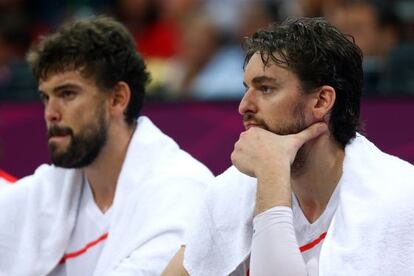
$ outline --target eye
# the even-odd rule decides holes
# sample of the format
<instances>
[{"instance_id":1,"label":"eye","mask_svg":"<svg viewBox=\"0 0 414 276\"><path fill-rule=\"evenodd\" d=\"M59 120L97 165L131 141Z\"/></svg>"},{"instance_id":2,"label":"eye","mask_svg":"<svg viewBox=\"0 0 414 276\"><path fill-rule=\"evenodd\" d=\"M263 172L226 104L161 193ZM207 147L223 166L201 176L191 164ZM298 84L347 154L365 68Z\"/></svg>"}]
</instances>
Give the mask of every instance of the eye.
<instances>
[{"instance_id":1,"label":"eye","mask_svg":"<svg viewBox=\"0 0 414 276\"><path fill-rule=\"evenodd\" d=\"M39 97L42 103L45 104L48 102L49 98L49 96L44 93L40 92L42 93L39 93Z\"/></svg>"},{"instance_id":2,"label":"eye","mask_svg":"<svg viewBox=\"0 0 414 276\"><path fill-rule=\"evenodd\" d=\"M269 94L273 92L273 88L269 86L265 85L260 85L258 89L264 94Z\"/></svg>"},{"instance_id":3,"label":"eye","mask_svg":"<svg viewBox=\"0 0 414 276\"><path fill-rule=\"evenodd\" d=\"M249 88L246 83L243 82L244 89L243 93L244 91L244 95L248 90Z\"/></svg>"},{"instance_id":4,"label":"eye","mask_svg":"<svg viewBox=\"0 0 414 276\"><path fill-rule=\"evenodd\" d=\"M65 100L71 100L75 98L76 94L77 93L71 90L62 90L61 92L60 90L59 97L60 97L64 99Z\"/></svg>"}]
</instances>

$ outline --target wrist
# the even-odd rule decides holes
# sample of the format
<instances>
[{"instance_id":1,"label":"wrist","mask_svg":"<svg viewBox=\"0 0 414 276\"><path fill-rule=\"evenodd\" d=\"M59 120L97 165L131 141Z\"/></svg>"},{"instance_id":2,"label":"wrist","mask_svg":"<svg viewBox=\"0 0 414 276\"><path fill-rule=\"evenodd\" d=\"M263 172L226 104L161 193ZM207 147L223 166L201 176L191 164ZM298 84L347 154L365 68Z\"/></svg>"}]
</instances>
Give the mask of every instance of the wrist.
<instances>
[{"instance_id":1,"label":"wrist","mask_svg":"<svg viewBox=\"0 0 414 276\"><path fill-rule=\"evenodd\" d=\"M291 207L292 193L290 181L290 172L280 171L273 171L266 174L259 174L257 178L256 208L255 214L258 214L277 206L282 206Z\"/></svg>"},{"instance_id":2,"label":"wrist","mask_svg":"<svg viewBox=\"0 0 414 276\"><path fill-rule=\"evenodd\" d=\"M255 170L255 176L257 179L261 179L271 177L278 176L276 177L282 178L283 177L290 178L290 174L291 166L289 162L290 161L286 161L280 160L281 161L273 162L269 161L262 164Z\"/></svg>"}]
</instances>

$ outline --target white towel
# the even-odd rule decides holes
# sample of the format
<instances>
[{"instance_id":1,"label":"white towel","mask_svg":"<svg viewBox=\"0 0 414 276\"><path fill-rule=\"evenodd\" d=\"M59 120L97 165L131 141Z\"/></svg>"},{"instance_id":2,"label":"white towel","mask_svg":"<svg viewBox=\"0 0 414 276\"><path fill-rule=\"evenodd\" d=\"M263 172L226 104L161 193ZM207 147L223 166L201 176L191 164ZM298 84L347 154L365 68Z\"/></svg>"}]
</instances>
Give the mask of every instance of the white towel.
<instances>
[{"instance_id":1,"label":"white towel","mask_svg":"<svg viewBox=\"0 0 414 276\"><path fill-rule=\"evenodd\" d=\"M321 250L320 261L320 275L414 275L414 167L406 162L382 152L362 136L358 135L346 148L343 170L343 183L339 191L339 203ZM229 275L249 256L252 237L252 222L256 191L256 179L244 175L232 167L221 175L209 186L204 205L200 211L199 218L194 224L193 230L187 234L184 265L191 276L213 275L218 276Z\"/></svg>"},{"instance_id":2,"label":"white towel","mask_svg":"<svg viewBox=\"0 0 414 276\"><path fill-rule=\"evenodd\" d=\"M6 179L0 177L0 189L9 187L13 184L9 183Z\"/></svg>"},{"instance_id":3,"label":"white towel","mask_svg":"<svg viewBox=\"0 0 414 276\"><path fill-rule=\"evenodd\" d=\"M140 117L137 128L131 142L119 177L113 205L109 234L96 268L94 275L159 275L168 262L183 242L183 235L192 214L194 207L198 205L206 184L213 177L206 167L181 150L174 141L162 133L146 117ZM0 275L27 276L48 275L63 255L69 240L75 222L79 200L82 172L74 169L62 169L43 164L34 175L23 179L10 189L1 189L0 197Z\"/></svg>"}]
</instances>

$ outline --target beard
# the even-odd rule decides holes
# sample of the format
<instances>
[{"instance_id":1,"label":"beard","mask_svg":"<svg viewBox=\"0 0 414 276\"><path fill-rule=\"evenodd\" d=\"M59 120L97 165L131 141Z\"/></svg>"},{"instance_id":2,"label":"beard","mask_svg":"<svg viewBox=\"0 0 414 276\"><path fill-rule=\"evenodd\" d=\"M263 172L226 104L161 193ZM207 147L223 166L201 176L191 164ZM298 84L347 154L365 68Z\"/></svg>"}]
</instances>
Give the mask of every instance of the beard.
<instances>
[{"instance_id":1,"label":"beard","mask_svg":"<svg viewBox=\"0 0 414 276\"><path fill-rule=\"evenodd\" d=\"M59 167L68 168L81 168L90 165L98 156L107 140L108 126L103 110L99 109L96 115L97 120L84 125L76 135L71 128L67 127L51 126L48 130L48 137L59 135L70 135L70 142L65 150L59 150L58 146L52 142L47 143L53 164Z\"/></svg>"},{"instance_id":2,"label":"beard","mask_svg":"<svg viewBox=\"0 0 414 276\"><path fill-rule=\"evenodd\" d=\"M287 135L299 133L303 130L308 127L305 122L304 107L303 103L299 102L295 107L293 111L293 120L289 122L284 122L273 128L268 125L263 119L256 118L253 113L246 113L242 116L244 121L254 121L258 125L264 129L278 135ZM291 175L295 177L299 176L306 168L306 163L308 152L306 148L306 143L300 147L291 166Z\"/></svg>"}]
</instances>

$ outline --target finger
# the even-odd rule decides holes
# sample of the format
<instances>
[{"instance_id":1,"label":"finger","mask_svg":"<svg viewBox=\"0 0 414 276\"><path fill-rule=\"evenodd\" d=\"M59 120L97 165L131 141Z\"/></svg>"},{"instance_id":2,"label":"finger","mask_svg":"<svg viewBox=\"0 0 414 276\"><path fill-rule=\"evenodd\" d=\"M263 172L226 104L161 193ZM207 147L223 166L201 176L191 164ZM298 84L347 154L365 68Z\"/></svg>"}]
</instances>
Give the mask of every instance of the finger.
<instances>
[{"instance_id":1,"label":"finger","mask_svg":"<svg viewBox=\"0 0 414 276\"><path fill-rule=\"evenodd\" d=\"M300 145L301 146L307 142L321 135L326 132L327 132L328 128L327 124L323 122L318 122L308 127L302 131L293 135L299 140L297 140Z\"/></svg>"}]
</instances>

